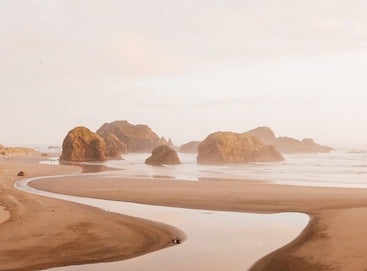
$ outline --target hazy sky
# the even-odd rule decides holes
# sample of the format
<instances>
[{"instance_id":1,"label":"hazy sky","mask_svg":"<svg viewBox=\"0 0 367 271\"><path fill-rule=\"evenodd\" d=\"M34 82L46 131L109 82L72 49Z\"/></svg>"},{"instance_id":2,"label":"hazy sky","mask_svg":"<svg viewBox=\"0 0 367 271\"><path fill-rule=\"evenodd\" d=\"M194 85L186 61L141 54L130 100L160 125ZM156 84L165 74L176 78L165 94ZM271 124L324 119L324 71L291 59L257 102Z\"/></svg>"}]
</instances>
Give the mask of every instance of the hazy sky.
<instances>
[{"instance_id":1,"label":"hazy sky","mask_svg":"<svg viewBox=\"0 0 367 271\"><path fill-rule=\"evenodd\" d=\"M197 0L173 1L129 0L71 1L0 0L0 100L1 144L49 143L61 144L68 130L80 124L95 130L104 123L120 119L147 124L161 136L170 137L178 144L191 140L199 140L215 130L245 131L258 126L271 126L278 136L286 135L298 138L311 137L324 144L338 142L367 144L367 127L365 121L367 114L367 1L363 0Z\"/></svg>"}]
</instances>

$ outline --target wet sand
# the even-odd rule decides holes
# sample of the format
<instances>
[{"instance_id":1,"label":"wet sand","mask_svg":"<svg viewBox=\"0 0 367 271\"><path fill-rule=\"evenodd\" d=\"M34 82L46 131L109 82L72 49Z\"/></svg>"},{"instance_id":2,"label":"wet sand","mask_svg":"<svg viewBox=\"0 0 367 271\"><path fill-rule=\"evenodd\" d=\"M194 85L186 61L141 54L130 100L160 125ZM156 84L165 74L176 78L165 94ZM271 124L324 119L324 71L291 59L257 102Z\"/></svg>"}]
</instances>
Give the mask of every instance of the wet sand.
<instances>
[{"instance_id":1,"label":"wet sand","mask_svg":"<svg viewBox=\"0 0 367 271\"><path fill-rule=\"evenodd\" d=\"M268 213L281 212L302 212L310 215L312 219L307 227L298 238L286 246L268 255L256 263L250 270L298 270L345 270L349 271L365 270L367 263L367 236L367 189L357 189L312 187L277 185L264 183L244 182L207 181L192 182L162 179L148 179L110 178L101 174L97 177L87 176L69 177L50 180L35 181L32 185L38 189L79 196L126 201L168 206L229 211Z\"/></svg>"},{"instance_id":2,"label":"wet sand","mask_svg":"<svg viewBox=\"0 0 367 271\"><path fill-rule=\"evenodd\" d=\"M4 222L9 219L10 215L11 214L7 211L5 209L3 206L0 206L0 224Z\"/></svg>"},{"instance_id":3,"label":"wet sand","mask_svg":"<svg viewBox=\"0 0 367 271\"><path fill-rule=\"evenodd\" d=\"M129 217L92 207L30 194L16 190L13 186L15 181L25 177L16 176L20 170L25 171L26 177L37 176L44 176L79 172L80 168L69 166L54 166L38 164L42 157L30 157L26 158L20 158L0 159L0 206L4 206L10 214L10 218L0 225L0 270L38 270L56 266L120 260L126 259L164 248L172 245L171 239L176 236L186 237L181 231L168 225L147 220Z\"/></svg>"},{"instance_id":4,"label":"wet sand","mask_svg":"<svg viewBox=\"0 0 367 271\"><path fill-rule=\"evenodd\" d=\"M263 214L256 214L248 213L177 208L88 198L71 196L51 193L30 188L27 183L35 180L31 178L16 183L16 187L20 190L97 207L114 212L171 224L183 230L189 239L181 245L132 259L110 263L101 263L48 269L54 271L89 271L110 270L149 271L153 270L170 271L204 270L217 271L227 270L238 271L248 270L252 264L265 255L287 244L299 235L309 222L309 216L299 213Z\"/></svg>"}]
</instances>

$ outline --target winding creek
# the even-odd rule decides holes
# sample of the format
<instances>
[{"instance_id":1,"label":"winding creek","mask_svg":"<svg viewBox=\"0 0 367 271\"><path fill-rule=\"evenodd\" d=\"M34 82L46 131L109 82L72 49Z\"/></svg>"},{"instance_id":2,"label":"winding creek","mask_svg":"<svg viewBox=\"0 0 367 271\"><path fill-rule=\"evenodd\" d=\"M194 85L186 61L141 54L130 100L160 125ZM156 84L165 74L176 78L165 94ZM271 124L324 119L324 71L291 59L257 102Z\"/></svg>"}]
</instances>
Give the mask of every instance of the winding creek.
<instances>
[{"instance_id":1,"label":"winding creek","mask_svg":"<svg viewBox=\"0 0 367 271\"><path fill-rule=\"evenodd\" d=\"M309 217L305 214L295 213L265 214L257 214L200 210L157 206L70 196L37 190L27 185L34 180L55 178L64 176L48 176L44 177L28 178L16 182L14 186L18 189L26 192L92 206L112 212L158 221L172 225L184 231L189 238L182 244L124 261L107 263L102 263L46 269L52 271L95 271L100 270L113 271L117 270L140 271L157 270L164 271L173 270L177 271L198 270L204 271L208 270L215 271L232 270L247 270L260 258L292 241L305 227L309 221Z\"/></svg>"}]
</instances>

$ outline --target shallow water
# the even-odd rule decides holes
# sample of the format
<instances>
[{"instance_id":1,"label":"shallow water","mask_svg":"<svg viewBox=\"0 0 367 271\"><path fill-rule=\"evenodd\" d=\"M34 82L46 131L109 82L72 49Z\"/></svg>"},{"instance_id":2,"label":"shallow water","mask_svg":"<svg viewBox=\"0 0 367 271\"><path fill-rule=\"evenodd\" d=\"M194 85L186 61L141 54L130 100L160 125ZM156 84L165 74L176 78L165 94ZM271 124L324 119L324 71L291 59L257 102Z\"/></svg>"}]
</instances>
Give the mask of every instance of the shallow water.
<instances>
[{"instance_id":1,"label":"shallow water","mask_svg":"<svg viewBox=\"0 0 367 271\"><path fill-rule=\"evenodd\" d=\"M152 167L144 164L144 161L150 154L128 154L124 156L125 160L104 162L108 166L123 169L123 171L115 172L115 176L130 176L151 177L164 176L168 178L184 179L194 181L202 179L214 179L218 178L235 179L261 180L273 183L294 185L317 186L342 187L362 187L367 188L367 152L362 150L358 151L348 150L342 150L324 154L300 154L284 155L286 160L282 162L267 163L230 164L217 166L201 165L196 163L196 155L178 153L183 164L175 166Z\"/></svg>"},{"instance_id":2,"label":"shallow water","mask_svg":"<svg viewBox=\"0 0 367 271\"><path fill-rule=\"evenodd\" d=\"M156 206L85 198L55 194L36 190L27 186L26 183L33 179L28 179L16 183L16 188L29 192L90 205L106 210L153 220L169 224L179 228L185 232L188 238L185 242L179 245L148 254L125 261L53 268L48 270L59 271L63 270L74 271L120 270L137 271L158 270L162 271L175 270L183 271L192 270L209 270L213 271L220 270L246 270L259 259L272 251L290 242L302 231L309 221L308 216L298 213L266 214L256 214L199 210Z\"/></svg>"}]
</instances>

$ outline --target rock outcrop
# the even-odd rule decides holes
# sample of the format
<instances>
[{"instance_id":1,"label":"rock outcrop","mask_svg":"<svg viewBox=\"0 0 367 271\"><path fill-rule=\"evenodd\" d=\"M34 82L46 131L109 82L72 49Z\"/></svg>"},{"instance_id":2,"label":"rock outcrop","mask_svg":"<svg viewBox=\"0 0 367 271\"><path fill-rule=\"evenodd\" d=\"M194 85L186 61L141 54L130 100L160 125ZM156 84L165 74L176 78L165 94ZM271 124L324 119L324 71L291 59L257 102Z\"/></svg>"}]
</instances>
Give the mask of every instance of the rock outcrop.
<instances>
[{"instance_id":1,"label":"rock outcrop","mask_svg":"<svg viewBox=\"0 0 367 271\"><path fill-rule=\"evenodd\" d=\"M162 164L171 165L179 164L181 163L179 158L175 150L174 150L167 145L161 145L157 147L152 151L152 155L148 158L147 158L145 162L146 164L155 165L164 165Z\"/></svg>"},{"instance_id":2,"label":"rock outcrop","mask_svg":"<svg viewBox=\"0 0 367 271\"><path fill-rule=\"evenodd\" d=\"M322 146L316 143L312 139L308 138L304 139L301 141L293 138L287 137L276 137L273 131L268 127L258 127L258 128L248 131L244 133L255 137L261 140L264 144L273 146L280 152L285 154L288 153L324 153L329 152L334 149L326 146Z\"/></svg>"},{"instance_id":3,"label":"rock outcrop","mask_svg":"<svg viewBox=\"0 0 367 271\"><path fill-rule=\"evenodd\" d=\"M69 131L63 142L62 149L62 153L60 159L64 161L76 162L93 161L101 161L106 160L105 151L105 143L102 137L85 127L77 127Z\"/></svg>"},{"instance_id":4,"label":"rock outcrop","mask_svg":"<svg viewBox=\"0 0 367 271\"><path fill-rule=\"evenodd\" d=\"M112 134L109 134L104 137L103 138L105 142L106 147L105 150L105 155L107 159L121 159L123 154L127 153L127 149L126 145L119 140L116 136Z\"/></svg>"},{"instance_id":5,"label":"rock outcrop","mask_svg":"<svg viewBox=\"0 0 367 271\"><path fill-rule=\"evenodd\" d=\"M189 142L184 144L179 147L179 152L184 153L198 153L198 148L201 141L191 141Z\"/></svg>"},{"instance_id":6,"label":"rock outcrop","mask_svg":"<svg viewBox=\"0 0 367 271\"><path fill-rule=\"evenodd\" d=\"M18 157L23 156L34 155L39 154L39 152L35 150L30 148L20 147L6 147L2 145L0 145L0 158L5 157L3 158Z\"/></svg>"},{"instance_id":7,"label":"rock outcrop","mask_svg":"<svg viewBox=\"0 0 367 271\"><path fill-rule=\"evenodd\" d=\"M125 121L117 121L110 123L105 123L97 130L97 134L101 135L103 138L109 134L114 134L119 140L127 146L127 152L150 152L156 147L163 144L168 144L167 141L160 138L146 125L134 125L124 120Z\"/></svg>"},{"instance_id":8,"label":"rock outcrop","mask_svg":"<svg viewBox=\"0 0 367 271\"><path fill-rule=\"evenodd\" d=\"M202 142L200 144L198 148L198 153L197 160L199 163L210 164L237 163L256 162L272 162L284 160L283 156L272 146L265 145L257 138L244 134L229 132L217 132L212 134L211 134Z\"/></svg>"}]
</instances>

